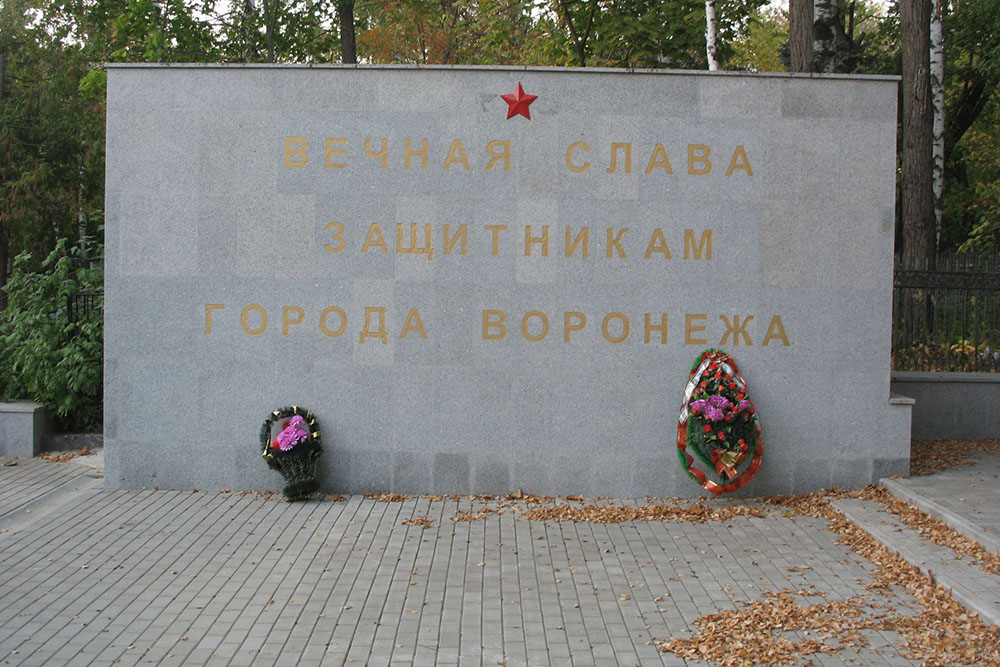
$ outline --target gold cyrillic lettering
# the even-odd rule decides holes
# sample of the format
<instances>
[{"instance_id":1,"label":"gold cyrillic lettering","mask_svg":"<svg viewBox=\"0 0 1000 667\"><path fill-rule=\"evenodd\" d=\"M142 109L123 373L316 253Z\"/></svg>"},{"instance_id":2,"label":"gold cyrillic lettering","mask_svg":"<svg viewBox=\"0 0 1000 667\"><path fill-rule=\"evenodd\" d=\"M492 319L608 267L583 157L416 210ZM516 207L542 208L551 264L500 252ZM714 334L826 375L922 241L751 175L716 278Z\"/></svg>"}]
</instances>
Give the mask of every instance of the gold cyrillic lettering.
<instances>
[{"instance_id":1,"label":"gold cyrillic lettering","mask_svg":"<svg viewBox=\"0 0 1000 667\"><path fill-rule=\"evenodd\" d=\"M585 162L581 165L574 164L573 159L573 153L576 149L581 148L587 153L591 150L590 146L583 142L573 142L567 149L565 156L565 162L568 168L575 173L583 173L590 169L590 162Z\"/></svg>"},{"instance_id":2,"label":"gold cyrillic lettering","mask_svg":"<svg viewBox=\"0 0 1000 667\"><path fill-rule=\"evenodd\" d=\"M726 344L732 334L733 345L737 347L740 343L740 337L741 335L747 345L752 345L752 341L745 327L754 319L753 315L747 315L741 324L740 315L734 315L732 324L726 315L719 315L720 319L724 322L726 329L719 344L721 346Z\"/></svg>"},{"instance_id":3,"label":"gold cyrillic lettering","mask_svg":"<svg viewBox=\"0 0 1000 667\"><path fill-rule=\"evenodd\" d=\"M782 321L780 316L773 316L764 339L762 345L766 346L774 339L780 340L784 346L789 346L790 344Z\"/></svg>"},{"instance_id":4,"label":"gold cyrillic lettering","mask_svg":"<svg viewBox=\"0 0 1000 667\"><path fill-rule=\"evenodd\" d=\"M694 334L702 332L707 328L703 325L696 325L694 320L707 320L707 314L685 314L685 344L696 344L703 345L707 344L707 339L697 339L693 337Z\"/></svg>"},{"instance_id":5,"label":"gold cyrillic lettering","mask_svg":"<svg viewBox=\"0 0 1000 667\"><path fill-rule=\"evenodd\" d=\"M261 306L256 304L252 304L245 307L241 313L241 326L245 333L253 336L261 334L267 329L268 323L268 316L266 310ZM261 322L259 328L251 328L248 323L248 319L251 312L258 312L260 317Z\"/></svg>"},{"instance_id":6,"label":"gold cyrillic lettering","mask_svg":"<svg viewBox=\"0 0 1000 667\"><path fill-rule=\"evenodd\" d=\"M738 145L735 150L732 158L726 173L726 177L732 175L735 170L740 169L746 172L748 176L754 176L753 171L746 153L744 146Z\"/></svg>"},{"instance_id":7,"label":"gold cyrillic lettering","mask_svg":"<svg viewBox=\"0 0 1000 667\"><path fill-rule=\"evenodd\" d=\"M332 253L339 253L344 250L346 243L342 236L345 229L342 223L334 221L327 224L324 228L327 231L333 231L332 240L336 245L331 246L329 243L323 245L325 250Z\"/></svg>"},{"instance_id":8,"label":"gold cyrillic lettering","mask_svg":"<svg viewBox=\"0 0 1000 667\"><path fill-rule=\"evenodd\" d=\"M282 335L287 337L290 326L301 324L304 319L305 314L303 309L298 306L283 306L282 315ZM294 319L290 316L294 314L296 316Z\"/></svg>"},{"instance_id":9,"label":"gold cyrillic lettering","mask_svg":"<svg viewBox=\"0 0 1000 667\"><path fill-rule=\"evenodd\" d=\"M580 312L570 311L564 313L564 331L563 338L564 342L570 342L572 332L584 330L587 320L585 314Z\"/></svg>"},{"instance_id":10,"label":"gold cyrillic lettering","mask_svg":"<svg viewBox=\"0 0 1000 667\"><path fill-rule=\"evenodd\" d=\"M615 228L610 227L606 229L606 258L613 258L615 249L617 249L619 256L623 258L627 258L627 254L621 244L622 237L629 231L629 228L622 228L615 234Z\"/></svg>"},{"instance_id":11,"label":"gold cyrillic lettering","mask_svg":"<svg viewBox=\"0 0 1000 667\"><path fill-rule=\"evenodd\" d=\"M531 256L531 244L540 244L542 247L542 257L548 257L549 225L542 226L542 235L538 237L532 237L532 226L529 225L525 227L525 239L524 256Z\"/></svg>"},{"instance_id":12,"label":"gold cyrillic lettering","mask_svg":"<svg viewBox=\"0 0 1000 667\"><path fill-rule=\"evenodd\" d=\"M383 344L388 344L388 334L386 330L386 309L383 307L365 307L364 325L360 335L360 343L365 343L367 338L379 338ZM372 320L374 315L377 315L379 320L378 330L372 331Z\"/></svg>"},{"instance_id":13,"label":"gold cyrillic lettering","mask_svg":"<svg viewBox=\"0 0 1000 667\"><path fill-rule=\"evenodd\" d=\"M710 159L711 150L709 146L700 144L688 144L688 174L697 175L707 174L711 171L712 165ZM696 163L701 164L700 168L695 166Z\"/></svg>"},{"instance_id":14,"label":"gold cyrillic lettering","mask_svg":"<svg viewBox=\"0 0 1000 667\"><path fill-rule=\"evenodd\" d=\"M508 140L495 140L489 142L486 147L487 153L491 158L485 167L485 171L489 171L493 169L497 162L502 159L503 161L503 171L510 171L511 153L511 142Z\"/></svg>"},{"instance_id":15,"label":"gold cyrillic lettering","mask_svg":"<svg viewBox=\"0 0 1000 667\"><path fill-rule=\"evenodd\" d=\"M601 328L603 337L609 342L615 344L619 344L628 338L630 331L630 323L628 319L624 314L618 312L614 312L605 316L602 322ZM610 324L613 319L618 319L622 325L622 332L620 336L612 336L610 332Z\"/></svg>"},{"instance_id":16,"label":"gold cyrillic lettering","mask_svg":"<svg viewBox=\"0 0 1000 667\"><path fill-rule=\"evenodd\" d=\"M388 158L389 154L388 147L388 138L381 138L381 149L378 153L372 152L372 143L370 138L365 138L365 153L367 157L375 159L380 159L382 170L388 170Z\"/></svg>"},{"instance_id":17,"label":"gold cyrillic lettering","mask_svg":"<svg viewBox=\"0 0 1000 667\"><path fill-rule=\"evenodd\" d=\"M443 236L443 250L445 255L450 255L456 244L461 242L460 251L461 255L467 255L467 224L460 225L454 236L449 239L450 229L450 225L445 222Z\"/></svg>"},{"instance_id":18,"label":"gold cyrillic lettering","mask_svg":"<svg viewBox=\"0 0 1000 667\"><path fill-rule=\"evenodd\" d=\"M396 250L397 254L423 254L427 255L428 260L433 260L434 254L432 244L432 225L429 223L425 223L425 238L423 247L418 246L418 223L410 223L410 247L406 248L403 244L403 230L404 226L401 222L396 224Z\"/></svg>"},{"instance_id":19,"label":"gold cyrillic lettering","mask_svg":"<svg viewBox=\"0 0 1000 667\"><path fill-rule=\"evenodd\" d=\"M484 227L492 233L492 256L499 256L499 232L507 230L507 226L503 225L487 225Z\"/></svg>"},{"instance_id":20,"label":"gold cyrillic lettering","mask_svg":"<svg viewBox=\"0 0 1000 667\"><path fill-rule=\"evenodd\" d=\"M521 321L521 331L524 338L530 341L535 342L542 340L546 337L549 329L549 322L547 317L542 311L533 310L525 314ZM542 327L539 335L532 335L529 330L528 325L529 319L534 317L540 319Z\"/></svg>"},{"instance_id":21,"label":"gold cyrillic lettering","mask_svg":"<svg viewBox=\"0 0 1000 667\"><path fill-rule=\"evenodd\" d=\"M696 260L700 260L704 257L708 261L712 260L712 229L702 231L700 240L696 243L694 230L689 229L685 229L684 234L684 259L686 260L692 257Z\"/></svg>"},{"instance_id":22,"label":"gold cyrillic lettering","mask_svg":"<svg viewBox=\"0 0 1000 667\"><path fill-rule=\"evenodd\" d=\"M205 333L210 335L213 331L213 323L212 314L214 310L220 310L225 308L225 304L206 304L205 309Z\"/></svg>"},{"instance_id":23,"label":"gold cyrillic lettering","mask_svg":"<svg viewBox=\"0 0 1000 667\"><path fill-rule=\"evenodd\" d=\"M658 143L655 147L648 163L645 173L650 174L656 168L663 168L667 174L674 174L665 148L662 144Z\"/></svg>"},{"instance_id":24,"label":"gold cyrillic lettering","mask_svg":"<svg viewBox=\"0 0 1000 667\"><path fill-rule=\"evenodd\" d=\"M470 167L463 143L459 139L455 139L452 143L443 166L444 170L449 170L451 165L456 163L461 165L468 171Z\"/></svg>"},{"instance_id":25,"label":"gold cyrillic lettering","mask_svg":"<svg viewBox=\"0 0 1000 667\"><path fill-rule=\"evenodd\" d=\"M384 253L388 253L388 248L386 243L379 223L375 222L371 225L366 235L361 252L364 253L368 252L369 248L374 247L378 248Z\"/></svg>"},{"instance_id":26,"label":"gold cyrillic lettering","mask_svg":"<svg viewBox=\"0 0 1000 667\"><path fill-rule=\"evenodd\" d=\"M644 319L644 343L647 344L651 343L652 332L656 331L660 333L661 340L661 344L666 344L668 341L668 315L665 313L661 313L661 323L658 325L652 325L652 314L646 313Z\"/></svg>"},{"instance_id":27,"label":"gold cyrillic lettering","mask_svg":"<svg viewBox=\"0 0 1000 667\"><path fill-rule=\"evenodd\" d=\"M421 157L421 169L425 170L428 169L429 159L428 139L422 139L421 150L417 151L412 150L410 139L406 139L404 143L404 169L411 169L411 158L415 156Z\"/></svg>"},{"instance_id":28,"label":"gold cyrillic lettering","mask_svg":"<svg viewBox=\"0 0 1000 667\"><path fill-rule=\"evenodd\" d=\"M306 166L308 164L307 143L304 138L294 137L286 137L284 141L284 165L288 168L297 168ZM292 158L301 158L297 160Z\"/></svg>"},{"instance_id":29,"label":"gold cyrillic lettering","mask_svg":"<svg viewBox=\"0 0 1000 667\"><path fill-rule=\"evenodd\" d=\"M500 310L482 310L482 340L501 340L506 337L507 331L505 325L505 312ZM491 332L496 329L496 333Z\"/></svg>"},{"instance_id":30,"label":"gold cyrillic lettering","mask_svg":"<svg viewBox=\"0 0 1000 667\"><path fill-rule=\"evenodd\" d=\"M347 317L344 311L340 307L332 306L324 309L320 315L320 328L323 334L333 338L341 336L346 331L347 325ZM340 326L334 331L330 330L327 323L327 319L331 313L336 313L340 319Z\"/></svg>"},{"instance_id":31,"label":"gold cyrillic lettering","mask_svg":"<svg viewBox=\"0 0 1000 667\"><path fill-rule=\"evenodd\" d=\"M663 255L665 259L671 259L671 253L661 228L655 228L652 234L648 245L644 255L644 259L650 259L653 253L657 252Z\"/></svg>"},{"instance_id":32,"label":"gold cyrillic lettering","mask_svg":"<svg viewBox=\"0 0 1000 667\"><path fill-rule=\"evenodd\" d=\"M625 173L631 173L632 169L631 160L632 143L612 142L611 147L610 166L606 169L606 173L615 173L618 168L617 164L618 160L617 156L619 151L624 151L625 157Z\"/></svg>"},{"instance_id":33,"label":"gold cyrillic lettering","mask_svg":"<svg viewBox=\"0 0 1000 667\"><path fill-rule=\"evenodd\" d=\"M572 228L567 226L565 229L565 256L570 257L574 254L578 246L582 245L582 254L583 258L589 258L589 228L585 227L580 230L575 239L572 239Z\"/></svg>"},{"instance_id":34,"label":"gold cyrillic lettering","mask_svg":"<svg viewBox=\"0 0 1000 667\"><path fill-rule=\"evenodd\" d=\"M327 138L325 142L325 168L337 168L342 169L347 167L346 163L333 162L332 157L342 157L346 155L346 149L334 149L333 145L347 145L347 138Z\"/></svg>"},{"instance_id":35,"label":"gold cyrillic lettering","mask_svg":"<svg viewBox=\"0 0 1000 667\"><path fill-rule=\"evenodd\" d=\"M427 334L421 319L419 312L417 308L412 308L409 312L404 323L400 336L401 339L405 338L410 332L417 332L423 340L427 338Z\"/></svg>"}]
</instances>

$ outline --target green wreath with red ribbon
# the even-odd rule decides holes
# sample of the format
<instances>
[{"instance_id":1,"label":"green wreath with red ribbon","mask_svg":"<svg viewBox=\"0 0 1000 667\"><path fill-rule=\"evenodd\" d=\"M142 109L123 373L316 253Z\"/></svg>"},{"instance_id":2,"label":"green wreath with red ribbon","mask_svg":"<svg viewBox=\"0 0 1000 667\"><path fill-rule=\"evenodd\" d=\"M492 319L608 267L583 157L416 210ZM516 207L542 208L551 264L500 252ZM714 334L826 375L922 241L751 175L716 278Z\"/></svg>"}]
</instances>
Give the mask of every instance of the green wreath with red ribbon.
<instances>
[{"instance_id":1,"label":"green wreath with red ribbon","mask_svg":"<svg viewBox=\"0 0 1000 667\"><path fill-rule=\"evenodd\" d=\"M763 444L759 419L750 398L746 383L740 374L735 360L722 350L709 349L699 355L691 370L678 420L678 454L683 467L702 487L715 495L738 490L749 483L762 464ZM697 466L696 461L701 463L705 469Z\"/></svg>"}]
</instances>

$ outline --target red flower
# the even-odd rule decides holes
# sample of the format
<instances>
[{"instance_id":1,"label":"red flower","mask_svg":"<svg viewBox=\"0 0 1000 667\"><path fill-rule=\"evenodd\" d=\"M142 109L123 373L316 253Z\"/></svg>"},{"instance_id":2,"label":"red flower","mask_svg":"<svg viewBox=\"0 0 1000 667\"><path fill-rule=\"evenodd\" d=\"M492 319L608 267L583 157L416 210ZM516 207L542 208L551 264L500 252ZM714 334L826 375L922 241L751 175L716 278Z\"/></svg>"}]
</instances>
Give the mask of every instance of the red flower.
<instances>
[{"instance_id":1,"label":"red flower","mask_svg":"<svg viewBox=\"0 0 1000 667\"><path fill-rule=\"evenodd\" d=\"M707 381L703 381L698 385L703 388L707 386Z\"/></svg>"},{"instance_id":2,"label":"red flower","mask_svg":"<svg viewBox=\"0 0 1000 667\"><path fill-rule=\"evenodd\" d=\"M731 389L735 390L736 388L736 384L734 383L730 383L729 385L729 389Z\"/></svg>"},{"instance_id":3,"label":"red flower","mask_svg":"<svg viewBox=\"0 0 1000 667\"><path fill-rule=\"evenodd\" d=\"M703 428L703 431L706 432L710 432L711 430L711 425L706 424Z\"/></svg>"},{"instance_id":4,"label":"red flower","mask_svg":"<svg viewBox=\"0 0 1000 667\"><path fill-rule=\"evenodd\" d=\"M739 440L740 449L743 451L747 451L748 447L747 443L742 439Z\"/></svg>"},{"instance_id":5,"label":"red flower","mask_svg":"<svg viewBox=\"0 0 1000 667\"><path fill-rule=\"evenodd\" d=\"M277 449L279 449L279 445L277 440L275 440L271 443L271 447Z\"/></svg>"},{"instance_id":6,"label":"red flower","mask_svg":"<svg viewBox=\"0 0 1000 667\"><path fill-rule=\"evenodd\" d=\"M744 400L745 398L745 394L741 393L737 395L737 400Z\"/></svg>"},{"instance_id":7,"label":"red flower","mask_svg":"<svg viewBox=\"0 0 1000 667\"><path fill-rule=\"evenodd\" d=\"M726 374L725 377L726 380L728 381L732 379L732 375L730 374Z\"/></svg>"},{"instance_id":8,"label":"red flower","mask_svg":"<svg viewBox=\"0 0 1000 667\"><path fill-rule=\"evenodd\" d=\"M717 369L718 367L718 363L716 362L711 362L709 368L713 370Z\"/></svg>"},{"instance_id":9,"label":"red flower","mask_svg":"<svg viewBox=\"0 0 1000 667\"><path fill-rule=\"evenodd\" d=\"M725 440L725 432L719 432L718 437L721 440Z\"/></svg>"}]
</instances>

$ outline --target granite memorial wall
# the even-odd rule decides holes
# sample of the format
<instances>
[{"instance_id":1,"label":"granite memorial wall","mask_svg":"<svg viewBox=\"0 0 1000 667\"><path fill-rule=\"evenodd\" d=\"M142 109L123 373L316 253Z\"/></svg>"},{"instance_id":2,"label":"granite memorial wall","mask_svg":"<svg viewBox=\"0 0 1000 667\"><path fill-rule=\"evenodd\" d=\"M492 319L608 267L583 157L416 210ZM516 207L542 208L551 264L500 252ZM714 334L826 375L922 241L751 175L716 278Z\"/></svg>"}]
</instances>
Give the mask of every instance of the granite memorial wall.
<instances>
[{"instance_id":1,"label":"granite memorial wall","mask_svg":"<svg viewBox=\"0 0 1000 667\"><path fill-rule=\"evenodd\" d=\"M909 444L895 432L888 410L897 82L895 78L512 68L109 65L108 72L105 444L107 486L128 488L277 489L281 479L261 462L256 431L271 410L288 405L307 406L320 421L325 451L319 462L323 489L340 492L506 493L684 496L702 492L677 461L677 416L691 363L705 348L723 348L738 360L760 416L766 445L763 467L741 496L868 484L881 476L907 471Z\"/></svg>"}]
</instances>

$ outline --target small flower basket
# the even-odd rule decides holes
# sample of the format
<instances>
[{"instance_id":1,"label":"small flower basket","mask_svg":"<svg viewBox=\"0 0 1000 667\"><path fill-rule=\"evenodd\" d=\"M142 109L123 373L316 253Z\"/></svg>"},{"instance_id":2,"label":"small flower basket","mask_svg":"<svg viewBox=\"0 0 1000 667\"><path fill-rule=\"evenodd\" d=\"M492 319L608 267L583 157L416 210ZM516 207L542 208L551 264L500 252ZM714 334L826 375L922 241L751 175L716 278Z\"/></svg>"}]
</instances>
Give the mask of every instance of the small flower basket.
<instances>
[{"instance_id":1,"label":"small flower basket","mask_svg":"<svg viewBox=\"0 0 1000 667\"><path fill-rule=\"evenodd\" d=\"M746 383L740 374L735 359L721 350L708 349L699 356L691 371L678 420L678 453L682 466L702 487L715 495L736 490L746 485L757 472L762 462L763 440L756 410L750 400ZM694 465L696 459L706 466L707 472Z\"/></svg>"},{"instance_id":2,"label":"small flower basket","mask_svg":"<svg viewBox=\"0 0 1000 667\"><path fill-rule=\"evenodd\" d=\"M320 445L320 432L316 419L308 410L295 406L291 406L272 412L260 429L260 439L262 455L270 468L280 471L286 482L283 493L289 500L300 500L317 491L319 487L316 477L317 461L322 449Z\"/></svg>"}]
</instances>

